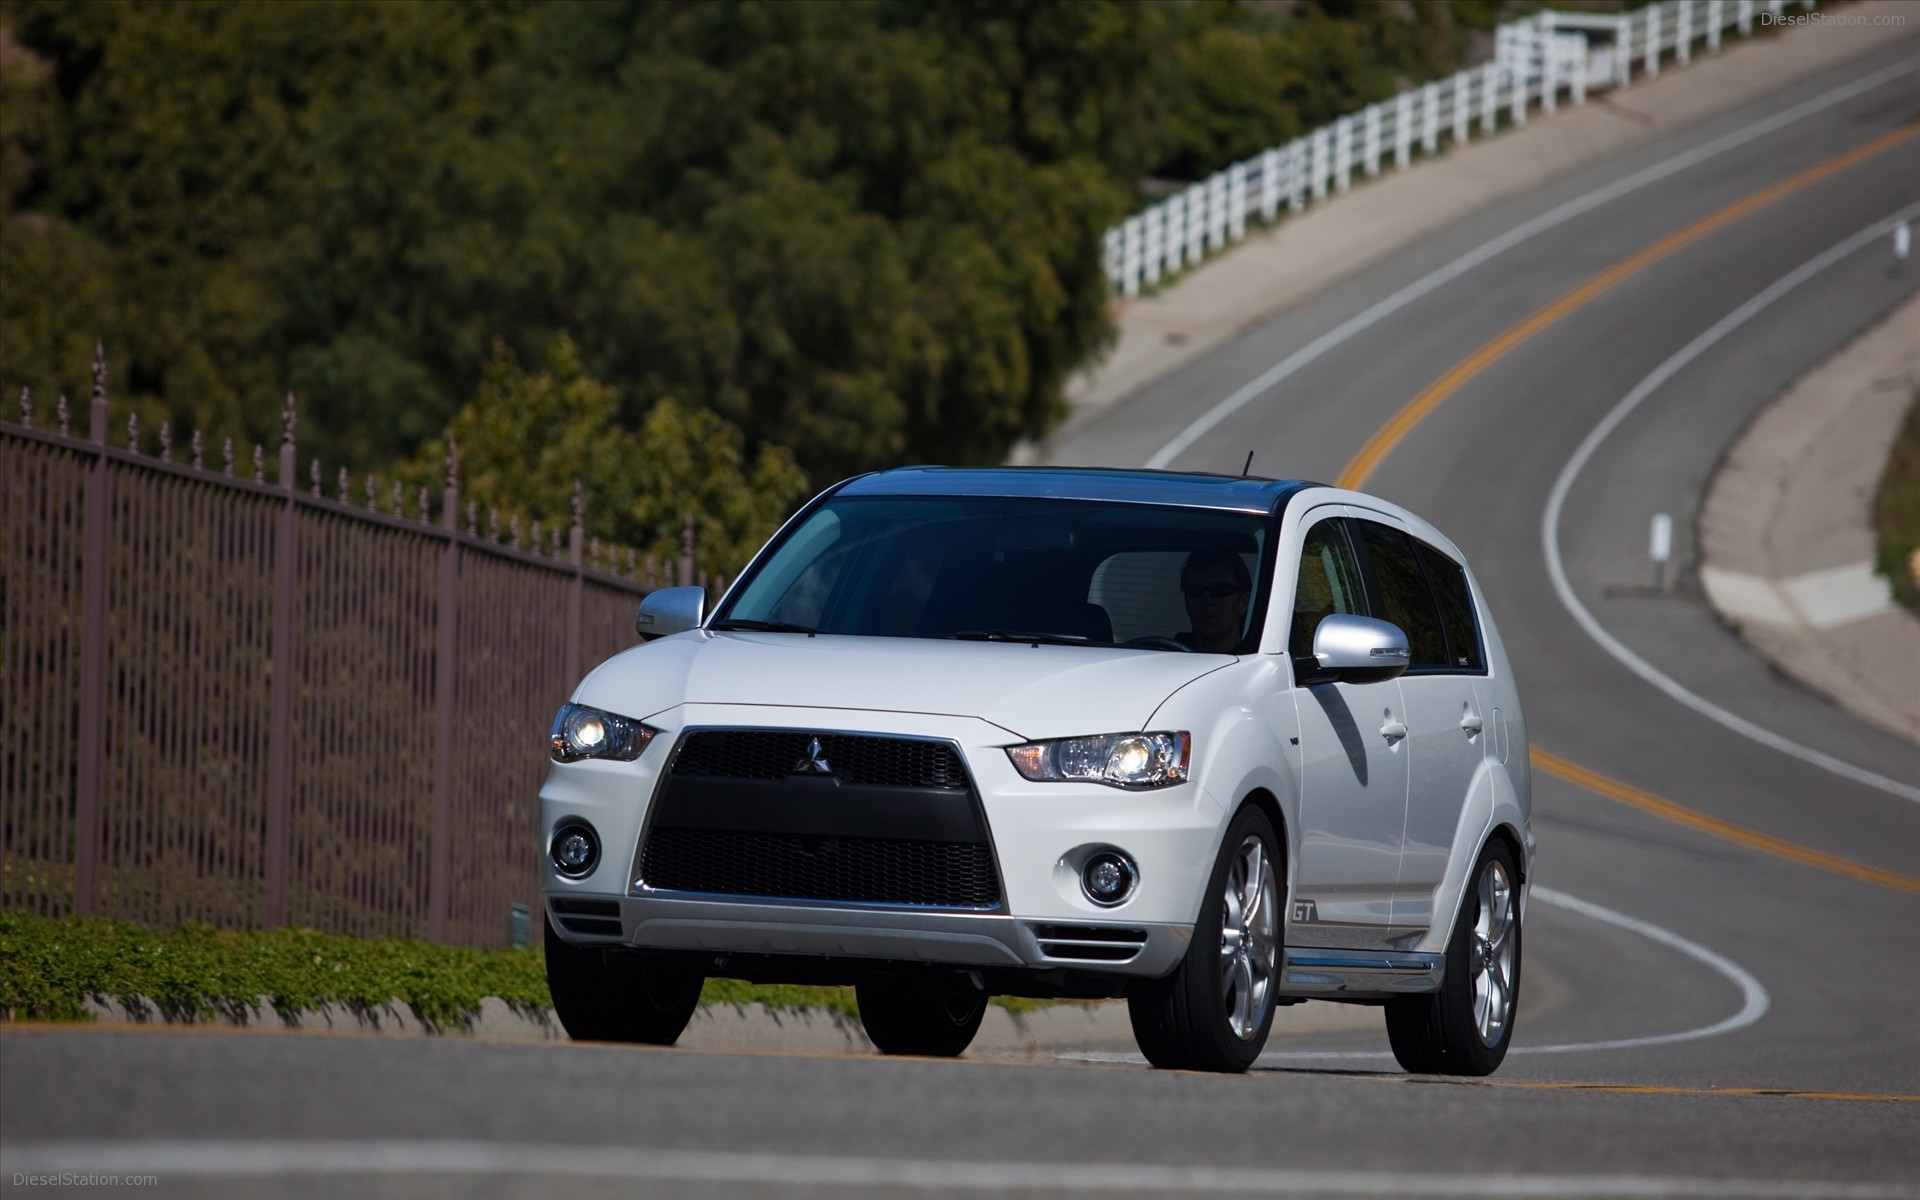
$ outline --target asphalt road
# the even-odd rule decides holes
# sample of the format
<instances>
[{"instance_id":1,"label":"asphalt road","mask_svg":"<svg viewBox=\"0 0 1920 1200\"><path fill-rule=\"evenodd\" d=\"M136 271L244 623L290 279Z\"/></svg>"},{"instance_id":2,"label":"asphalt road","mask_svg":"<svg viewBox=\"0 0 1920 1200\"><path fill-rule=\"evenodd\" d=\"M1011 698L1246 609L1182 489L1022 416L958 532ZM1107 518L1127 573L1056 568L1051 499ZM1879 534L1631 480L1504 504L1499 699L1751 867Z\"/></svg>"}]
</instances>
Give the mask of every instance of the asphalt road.
<instances>
[{"instance_id":1,"label":"asphalt road","mask_svg":"<svg viewBox=\"0 0 1920 1200\"><path fill-rule=\"evenodd\" d=\"M1535 771L1535 827L1541 841L1515 1050L1492 1081L1448 1084L1401 1075L1380 1032L1288 1037L1244 1079L1152 1072L1123 1054L1020 1063L182 1032L9 1031L0 1036L0 1186L24 1190L14 1171L158 1176L161 1195L802 1196L1110 1193L1163 1195L1920 1196L1920 896L1685 827ZM1364 486L1420 511L1461 544L1489 593L1523 688L1536 747L1677 804L1792 844L1910 877L1920 876L1920 805L1757 744L1650 687L1581 629L1553 588L1541 514L1583 438L1668 358L1785 275L1920 198L1920 136L1809 182L1663 255L1488 362L1383 458ZM1691 588L1653 596L1643 550L1650 513L1673 513L1686 559L1695 507L1718 454L1756 408L1920 285L1920 260L1897 272L1879 240L1821 270L1692 360L1618 425L1573 480L1555 533L1573 594L1624 647L1709 702L1817 751L1916 787L1920 755L1771 674L1720 627ZM1920 72L1898 75L1560 223L1367 326L1254 399L1181 452L1174 465L1229 471L1254 447L1258 472L1333 480L1390 417L1472 351L1614 265L1741 200L1920 120ZM1906 37L1878 53L1499 204L1349 279L1124 401L1053 448L1057 461L1139 464L1215 403L1327 331L1523 221L1915 56Z\"/></svg>"}]
</instances>

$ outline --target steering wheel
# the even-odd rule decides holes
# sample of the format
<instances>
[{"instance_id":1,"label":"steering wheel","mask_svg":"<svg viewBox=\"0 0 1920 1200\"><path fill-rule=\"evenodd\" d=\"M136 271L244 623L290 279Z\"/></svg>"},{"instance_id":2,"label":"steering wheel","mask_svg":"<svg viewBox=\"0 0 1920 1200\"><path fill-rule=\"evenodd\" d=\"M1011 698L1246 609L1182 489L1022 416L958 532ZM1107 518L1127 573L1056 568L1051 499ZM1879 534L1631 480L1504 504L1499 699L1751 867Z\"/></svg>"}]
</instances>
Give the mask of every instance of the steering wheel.
<instances>
[{"instance_id":1,"label":"steering wheel","mask_svg":"<svg viewBox=\"0 0 1920 1200\"><path fill-rule=\"evenodd\" d=\"M1145 648L1191 652L1192 648L1173 637L1146 635L1130 639L1122 644L1124 648Z\"/></svg>"}]
</instances>

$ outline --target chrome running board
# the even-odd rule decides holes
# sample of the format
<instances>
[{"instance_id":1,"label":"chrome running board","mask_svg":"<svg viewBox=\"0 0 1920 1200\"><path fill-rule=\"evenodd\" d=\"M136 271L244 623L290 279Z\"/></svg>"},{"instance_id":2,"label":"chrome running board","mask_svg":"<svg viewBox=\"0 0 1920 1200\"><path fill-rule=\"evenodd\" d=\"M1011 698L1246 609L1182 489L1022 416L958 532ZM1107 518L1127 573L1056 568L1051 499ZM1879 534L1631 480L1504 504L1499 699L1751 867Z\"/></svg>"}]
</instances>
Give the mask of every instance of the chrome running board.
<instances>
[{"instance_id":1,"label":"chrome running board","mask_svg":"<svg viewBox=\"0 0 1920 1200\"><path fill-rule=\"evenodd\" d=\"M1284 949L1281 978L1281 991L1292 994L1324 995L1342 993L1388 995L1437 991L1444 973L1444 954L1406 953L1288 947Z\"/></svg>"}]
</instances>

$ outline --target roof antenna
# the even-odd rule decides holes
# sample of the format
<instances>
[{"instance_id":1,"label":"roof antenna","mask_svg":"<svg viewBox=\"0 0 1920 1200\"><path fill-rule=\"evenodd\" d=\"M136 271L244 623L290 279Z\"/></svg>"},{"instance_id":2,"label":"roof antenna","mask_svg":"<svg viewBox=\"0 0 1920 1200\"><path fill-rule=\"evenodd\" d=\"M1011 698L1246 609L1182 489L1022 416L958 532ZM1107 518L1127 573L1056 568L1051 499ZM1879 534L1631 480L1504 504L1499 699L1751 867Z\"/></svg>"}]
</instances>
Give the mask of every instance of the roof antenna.
<instances>
[{"instance_id":1,"label":"roof antenna","mask_svg":"<svg viewBox=\"0 0 1920 1200\"><path fill-rule=\"evenodd\" d=\"M1248 476L1250 472L1251 463L1253 459L1254 451L1250 449L1245 464L1243 467L1242 477L1244 478Z\"/></svg>"}]
</instances>

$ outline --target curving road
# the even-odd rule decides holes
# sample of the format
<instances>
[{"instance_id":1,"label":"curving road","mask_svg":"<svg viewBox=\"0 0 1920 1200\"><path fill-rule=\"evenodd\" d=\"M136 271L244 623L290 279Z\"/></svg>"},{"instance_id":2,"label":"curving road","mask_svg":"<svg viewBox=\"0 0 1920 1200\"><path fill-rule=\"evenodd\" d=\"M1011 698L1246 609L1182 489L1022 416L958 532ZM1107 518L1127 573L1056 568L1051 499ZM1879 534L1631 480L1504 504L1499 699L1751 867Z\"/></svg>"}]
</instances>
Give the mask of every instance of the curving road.
<instances>
[{"instance_id":1,"label":"curving road","mask_svg":"<svg viewBox=\"0 0 1920 1200\"><path fill-rule=\"evenodd\" d=\"M1920 261L1896 271L1878 226L1920 201L1920 43L1903 36L1868 56L1498 204L1346 280L1121 402L1054 448L1057 460L1121 465L1166 456L1174 466L1233 471L1251 446L1261 474L1351 478L1426 515L1463 547L1493 601L1524 689L1536 745L1537 880L1516 1049L1493 1081L1443 1084L1400 1075L1379 1031L1288 1036L1244 1079L1150 1072L1122 1053L1020 1064L199 1033L17 1032L0 1039L0 1168L158 1176L163 1194L546 1195L1061 1195L1920 1196L1920 801L1920 752L1780 680L1739 645L1691 591L1652 595L1644 547L1650 513L1674 513L1684 562L1697 502L1720 451L1766 399L1920 287ZM1794 743L1792 753L1753 739L1742 722ZM1648 811L1663 803L1696 815L1688 825ZM1518 227L1531 235L1490 254L1481 250Z\"/></svg>"}]
</instances>

